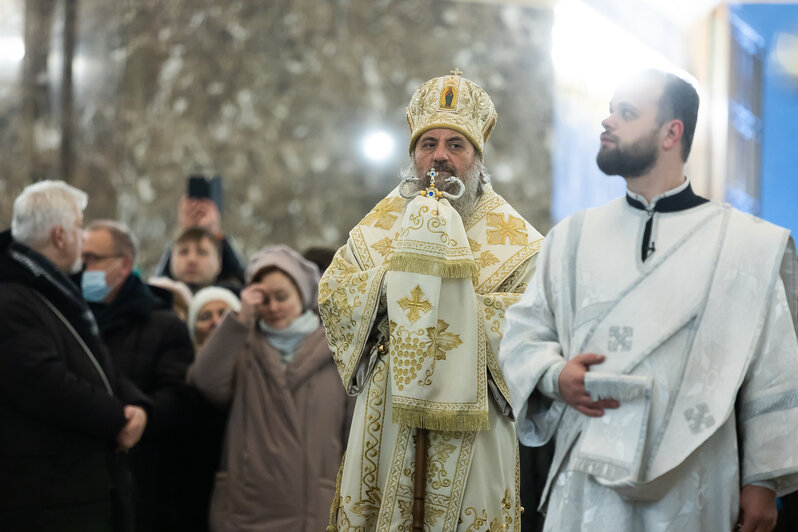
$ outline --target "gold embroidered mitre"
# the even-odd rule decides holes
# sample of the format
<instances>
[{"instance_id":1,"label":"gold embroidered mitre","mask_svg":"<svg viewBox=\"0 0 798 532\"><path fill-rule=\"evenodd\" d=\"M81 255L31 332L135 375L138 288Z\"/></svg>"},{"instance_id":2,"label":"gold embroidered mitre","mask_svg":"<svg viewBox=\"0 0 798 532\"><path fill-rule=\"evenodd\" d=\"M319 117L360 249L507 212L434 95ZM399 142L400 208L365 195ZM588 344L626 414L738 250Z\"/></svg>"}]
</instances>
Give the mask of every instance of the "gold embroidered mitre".
<instances>
[{"instance_id":1,"label":"gold embroidered mitre","mask_svg":"<svg viewBox=\"0 0 798 532\"><path fill-rule=\"evenodd\" d=\"M431 79L420 86L414 94L407 108L407 118L411 134L409 149L411 155L419 137L425 132L437 128L453 129L465 135L481 155L484 145L492 133L497 120L497 115L493 102L485 91L475 83L463 77L457 68L451 74Z\"/></svg>"}]
</instances>

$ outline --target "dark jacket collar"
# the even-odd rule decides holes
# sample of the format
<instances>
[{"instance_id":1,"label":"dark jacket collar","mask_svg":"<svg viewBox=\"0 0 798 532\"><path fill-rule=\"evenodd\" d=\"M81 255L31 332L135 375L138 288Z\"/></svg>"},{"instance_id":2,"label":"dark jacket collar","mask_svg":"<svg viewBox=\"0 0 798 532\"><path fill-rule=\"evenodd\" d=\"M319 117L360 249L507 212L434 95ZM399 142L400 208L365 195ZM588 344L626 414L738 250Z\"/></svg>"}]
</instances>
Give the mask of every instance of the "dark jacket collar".
<instances>
[{"instance_id":1,"label":"dark jacket collar","mask_svg":"<svg viewBox=\"0 0 798 532\"><path fill-rule=\"evenodd\" d=\"M21 284L37 290L50 299L61 300L76 308L86 308L78 288L72 280L44 256L23 244L13 240L9 231L5 231L0 234L0 282Z\"/></svg>"},{"instance_id":2,"label":"dark jacket collar","mask_svg":"<svg viewBox=\"0 0 798 532\"><path fill-rule=\"evenodd\" d=\"M650 212L676 212L685 210L702 204L708 202L708 200L695 194L692 189L690 182L688 181L676 189L675 188L673 193L666 192L666 193L653 199L650 205L646 205L643 200L634 197L633 194L627 191L626 200L629 205L633 208Z\"/></svg>"},{"instance_id":3,"label":"dark jacket collar","mask_svg":"<svg viewBox=\"0 0 798 532\"><path fill-rule=\"evenodd\" d=\"M77 285L44 256L24 245L13 240L9 231L0 233L0 283L12 283L25 286L47 298L66 318L93 352L98 355L102 349L97 324Z\"/></svg>"},{"instance_id":4,"label":"dark jacket collar","mask_svg":"<svg viewBox=\"0 0 798 532\"><path fill-rule=\"evenodd\" d=\"M102 334L132 322L138 322L147 318L154 310L171 308L171 303L166 297L160 297L162 293L154 287L149 287L135 274L130 274L125 281L113 301L107 304L101 303L88 303L96 318Z\"/></svg>"}]
</instances>

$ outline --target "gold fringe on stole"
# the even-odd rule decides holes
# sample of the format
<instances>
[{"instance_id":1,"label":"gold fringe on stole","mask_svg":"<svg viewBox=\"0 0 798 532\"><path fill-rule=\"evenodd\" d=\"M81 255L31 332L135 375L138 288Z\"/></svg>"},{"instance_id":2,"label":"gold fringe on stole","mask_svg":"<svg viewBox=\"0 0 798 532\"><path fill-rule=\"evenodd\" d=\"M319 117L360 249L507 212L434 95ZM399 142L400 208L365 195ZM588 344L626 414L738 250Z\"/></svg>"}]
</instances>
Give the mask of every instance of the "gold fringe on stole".
<instances>
[{"instance_id":1,"label":"gold fringe on stole","mask_svg":"<svg viewBox=\"0 0 798 532\"><path fill-rule=\"evenodd\" d=\"M391 256L389 266L389 270L429 275L444 278L472 278L478 276L478 269L476 263L471 259L446 260L438 257L432 257L428 255L400 252Z\"/></svg>"},{"instance_id":2,"label":"gold fringe on stole","mask_svg":"<svg viewBox=\"0 0 798 532\"><path fill-rule=\"evenodd\" d=\"M331 504L329 519L329 523L326 528L326 532L338 532L337 521L337 515L340 504L342 475L346 453L344 452L336 479L336 486L333 500Z\"/></svg>"},{"instance_id":3,"label":"gold fringe on stole","mask_svg":"<svg viewBox=\"0 0 798 532\"><path fill-rule=\"evenodd\" d=\"M490 429L489 415L487 411L467 412L450 411L446 412L432 412L424 408L393 404L392 423L418 428L440 431L482 431Z\"/></svg>"}]
</instances>

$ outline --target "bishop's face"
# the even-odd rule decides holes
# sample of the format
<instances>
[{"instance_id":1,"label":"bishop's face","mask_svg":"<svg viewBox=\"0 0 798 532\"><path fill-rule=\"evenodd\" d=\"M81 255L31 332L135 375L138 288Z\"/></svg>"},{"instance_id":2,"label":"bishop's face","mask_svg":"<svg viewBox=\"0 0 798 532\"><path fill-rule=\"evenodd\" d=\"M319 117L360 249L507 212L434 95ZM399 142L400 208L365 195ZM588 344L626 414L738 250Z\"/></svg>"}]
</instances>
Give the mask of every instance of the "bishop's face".
<instances>
[{"instance_id":1,"label":"bishop's face","mask_svg":"<svg viewBox=\"0 0 798 532\"><path fill-rule=\"evenodd\" d=\"M601 134L601 147L596 159L600 169L607 175L619 175L626 178L635 178L646 174L654 167L658 159L662 136L662 125L657 125L657 117L659 102L663 89L662 83L649 79L643 79L617 89L610 103L610 114L602 122L605 131Z\"/></svg>"},{"instance_id":2,"label":"bishop's face","mask_svg":"<svg viewBox=\"0 0 798 532\"><path fill-rule=\"evenodd\" d=\"M449 129L440 128L431 130L421 135L414 149L412 157L413 163L412 168L413 174L418 180L418 186L421 191L429 186L430 178L427 174L430 168L435 168L439 173L436 182L437 187L455 195L461 187L456 183L445 183L445 180L452 176L459 178L465 186L465 192L461 198L450 201L451 206L465 219L472 215L482 193L483 178L482 173L483 167L474 146L459 132Z\"/></svg>"},{"instance_id":3,"label":"bishop's face","mask_svg":"<svg viewBox=\"0 0 798 532\"><path fill-rule=\"evenodd\" d=\"M468 170L472 168L476 159L476 151L471 143L464 135L451 129L437 128L426 132L419 137L413 153L413 161L416 169L425 172L434 167L439 173L438 185L451 176L456 176L464 180ZM429 178L424 175L424 188L429 184Z\"/></svg>"}]
</instances>

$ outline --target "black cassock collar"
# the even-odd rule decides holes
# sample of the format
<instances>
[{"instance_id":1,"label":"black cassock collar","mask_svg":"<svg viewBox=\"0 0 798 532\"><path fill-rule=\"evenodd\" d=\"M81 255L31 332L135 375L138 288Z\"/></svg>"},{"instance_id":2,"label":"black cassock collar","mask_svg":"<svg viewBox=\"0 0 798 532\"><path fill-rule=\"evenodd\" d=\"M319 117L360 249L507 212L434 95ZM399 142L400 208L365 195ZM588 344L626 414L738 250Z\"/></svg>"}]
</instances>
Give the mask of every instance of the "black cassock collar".
<instances>
[{"instance_id":1,"label":"black cassock collar","mask_svg":"<svg viewBox=\"0 0 798 532\"><path fill-rule=\"evenodd\" d=\"M627 191L626 200L629 205L634 208L650 212L676 212L688 209L702 204L708 202L708 200L695 194L693 191L690 182L684 189L675 194L662 197L656 201L652 207L647 207L640 201L632 197Z\"/></svg>"},{"instance_id":2,"label":"black cassock collar","mask_svg":"<svg viewBox=\"0 0 798 532\"><path fill-rule=\"evenodd\" d=\"M710 200L699 196L694 193L689 182L686 187L680 191L674 194L661 197L654 202L653 206L646 206L644 203L633 197L627 192L626 199L627 203L632 207L636 209L648 212L649 216L645 226L641 250L641 257L644 262L656 249L655 244L651 239L651 235L654 213L659 212L667 213L683 211L704 204Z\"/></svg>"}]
</instances>

